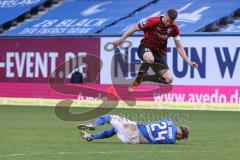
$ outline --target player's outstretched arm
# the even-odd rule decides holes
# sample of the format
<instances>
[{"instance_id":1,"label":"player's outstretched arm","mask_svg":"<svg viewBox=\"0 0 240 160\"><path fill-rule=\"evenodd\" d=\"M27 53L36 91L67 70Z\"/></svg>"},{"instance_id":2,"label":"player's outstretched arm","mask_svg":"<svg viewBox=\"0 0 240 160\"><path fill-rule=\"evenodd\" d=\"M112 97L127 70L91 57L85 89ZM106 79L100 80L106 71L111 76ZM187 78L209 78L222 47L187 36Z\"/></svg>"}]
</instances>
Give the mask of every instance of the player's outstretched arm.
<instances>
[{"instance_id":1,"label":"player's outstretched arm","mask_svg":"<svg viewBox=\"0 0 240 160\"><path fill-rule=\"evenodd\" d=\"M119 46L122 42L130 36L137 31L140 31L140 29L137 23L136 25L135 25L127 30L123 35L122 37L114 41L113 42L113 43L115 46Z\"/></svg>"},{"instance_id":2,"label":"player's outstretched arm","mask_svg":"<svg viewBox=\"0 0 240 160\"><path fill-rule=\"evenodd\" d=\"M176 48L178 52L185 61L190 65L195 68L198 68L198 64L194 62L193 62L190 60L189 59L186 54L183 48L180 40L174 39L174 40L176 47Z\"/></svg>"}]
</instances>

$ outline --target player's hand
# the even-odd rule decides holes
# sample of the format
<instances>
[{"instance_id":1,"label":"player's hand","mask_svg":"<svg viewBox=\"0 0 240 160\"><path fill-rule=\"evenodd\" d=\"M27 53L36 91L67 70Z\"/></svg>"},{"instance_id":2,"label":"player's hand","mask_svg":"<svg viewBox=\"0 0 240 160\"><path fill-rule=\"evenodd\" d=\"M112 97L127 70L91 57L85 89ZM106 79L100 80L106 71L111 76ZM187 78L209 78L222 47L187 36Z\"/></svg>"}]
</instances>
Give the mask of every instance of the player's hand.
<instances>
[{"instance_id":1,"label":"player's hand","mask_svg":"<svg viewBox=\"0 0 240 160\"><path fill-rule=\"evenodd\" d=\"M198 64L194 62L190 61L189 65L193 67L194 68L198 69Z\"/></svg>"},{"instance_id":2,"label":"player's hand","mask_svg":"<svg viewBox=\"0 0 240 160\"><path fill-rule=\"evenodd\" d=\"M122 38L118 39L112 42L115 47L118 47L120 45L122 45L120 44L124 41L121 39Z\"/></svg>"}]
</instances>

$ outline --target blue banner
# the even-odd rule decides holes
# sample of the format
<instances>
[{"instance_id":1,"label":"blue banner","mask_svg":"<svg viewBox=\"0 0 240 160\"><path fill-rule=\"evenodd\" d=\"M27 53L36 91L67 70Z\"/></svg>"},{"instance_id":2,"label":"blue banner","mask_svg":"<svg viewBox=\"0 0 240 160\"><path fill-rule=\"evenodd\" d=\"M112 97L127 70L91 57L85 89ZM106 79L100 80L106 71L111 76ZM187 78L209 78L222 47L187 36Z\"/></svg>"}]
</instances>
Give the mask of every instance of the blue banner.
<instances>
[{"instance_id":1,"label":"blue banner","mask_svg":"<svg viewBox=\"0 0 240 160\"><path fill-rule=\"evenodd\" d=\"M40 4L45 2L47 0L0 0L0 25L5 23L16 18L22 14L23 14L28 11L32 8Z\"/></svg>"},{"instance_id":2,"label":"blue banner","mask_svg":"<svg viewBox=\"0 0 240 160\"><path fill-rule=\"evenodd\" d=\"M220 32L240 32L240 20L237 20L235 23L231 24L228 25L220 30Z\"/></svg>"},{"instance_id":3,"label":"blue banner","mask_svg":"<svg viewBox=\"0 0 240 160\"><path fill-rule=\"evenodd\" d=\"M237 9L239 8L239 0L183 0L161 0L156 3L149 6L139 12L138 12L131 17L120 22L113 26L107 28L101 33L122 33L126 31L129 27L139 22L144 20L149 17L164 15L164 14L168 9L173 8L177 9L179 13L177 20L176 20L182 34L183 33L191 33L196 31L208 24L228 15L229 15ZM141 31L135 34L143 34Z\"/></svg>"},{"instance_id":4,"label":"blue banner","mask_svg":"<svg viewBox=\"0 0 240 160\"><path fill-rule=\"evenodd\" d=\"M50 11L38 19L28 23L26 23L15 29L9 31L7 34L28 35L74 35L88 33L94 33L103 27L114 22L119 19L127 16L131 13L138 8L148 4L152 0L143 0L139 1L133 0L124 1L116 0L109 0L105 1L101 0L80 0L76 1L66 1L60 6Z\"/></svg>"}]
</instances>

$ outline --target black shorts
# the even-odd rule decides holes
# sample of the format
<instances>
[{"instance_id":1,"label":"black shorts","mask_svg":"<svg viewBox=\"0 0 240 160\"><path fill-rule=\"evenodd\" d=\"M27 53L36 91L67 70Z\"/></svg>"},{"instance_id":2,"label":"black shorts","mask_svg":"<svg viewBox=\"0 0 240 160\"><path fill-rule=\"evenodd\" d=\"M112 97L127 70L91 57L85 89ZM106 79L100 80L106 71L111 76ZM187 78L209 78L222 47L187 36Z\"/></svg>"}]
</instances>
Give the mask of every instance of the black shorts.
<instances>
[{"instance_id":1,"label":"black shorts","mask_svg":"<svg viewBox=\"0 0 240 160\"><path fill-rule=\"evenodd\" d=\"M158 72L160 70L169 69L169 68L165 60L163 55L162 55L156 51L146 47L142 45L140 45L138 49L138 57L143 61L144 61L143 58L144 53L149 51L153 54L154 58L154 63L149 66L153 69L154 72Z\"/></svg>"}]
</instances>

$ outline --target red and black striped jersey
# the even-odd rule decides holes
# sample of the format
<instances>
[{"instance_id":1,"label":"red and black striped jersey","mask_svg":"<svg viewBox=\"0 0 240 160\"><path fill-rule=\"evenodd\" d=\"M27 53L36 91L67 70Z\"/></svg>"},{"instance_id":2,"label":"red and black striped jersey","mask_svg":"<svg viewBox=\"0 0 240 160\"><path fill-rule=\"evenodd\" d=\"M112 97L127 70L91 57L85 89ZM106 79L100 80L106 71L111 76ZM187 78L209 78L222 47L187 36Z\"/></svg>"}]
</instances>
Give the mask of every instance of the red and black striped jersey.
<instances>
[{"instance_id":1,"label":"red and black striped jersey","mask_svg":"<svg viewBox=\"0 0 240 160\"><path fill-rule=\"evenodd\" d=\"M144 32L144 37L141 41L141 45L142 45L151 49L155 50L161 54L166 54L168 38L171 37L179 37L179 30L175 22L174 22L168 26L165 26L165 25L162 20L163 17L162 16L160 17L153 17L149 18L145 21L138 24L139 28Z\"/></svg>"}]
</instances>

